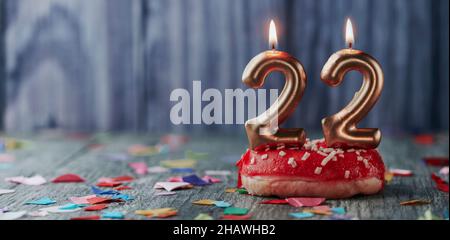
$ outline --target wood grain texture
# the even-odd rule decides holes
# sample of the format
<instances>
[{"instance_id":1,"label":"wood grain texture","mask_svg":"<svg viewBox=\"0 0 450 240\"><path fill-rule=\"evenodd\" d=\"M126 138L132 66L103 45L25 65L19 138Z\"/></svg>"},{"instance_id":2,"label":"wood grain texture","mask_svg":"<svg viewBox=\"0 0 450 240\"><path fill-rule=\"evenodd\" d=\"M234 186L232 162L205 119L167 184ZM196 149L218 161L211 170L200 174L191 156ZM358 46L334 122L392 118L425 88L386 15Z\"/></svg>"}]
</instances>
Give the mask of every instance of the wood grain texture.
<instances>
[{"instance_id":1,"label":"wood grain texture","mask_svg":"<svg viewBox=\"0 0 450 240\"><path fill-rule=\"evenodd\" d=\"M223 192L228 187L234 187L236 183L236 173L235 162L245 150L247 142L243 135L217 137L210 135L191 136L191 140L178 151L169 154L132 159L131 161L144 161L150 166L158 166L160 160L183 158L185 150L190 150L209 153L208 159L199 161L195 168L198 175L203 175L205 170L231 170L234 174L225 178L223 182L204 187L196 187L192 189L179 191L173 196L154 196L155 191L153 187L156 182L162 181L175 174L150 174L143 176L136 176L128 166L128 162L118 162L110 161L100 158L105 153L125 152L128 146L138 143L155 145L160 137L156 135L115 134L99 136L84 140L69 140L63 136L45 134L32 136L21 136L32 141L32 147L14 152L17 157L14 168L7 170L0 170L0 188L14 188L17 193L0 196L0 207L7 207L11 210L38 210L39 206L23 205L26 201L42 197L51 197L61 204L67 203L70 196L84 196L90 194L89 185L94 184L99 177L112 177L126 174L134 176L138 179L130 184L134 189L123 191L135 197L134 201L123 203L112 203L108 209L125 213L127 218L140 219L146 218L133 214L135 210L151 208L169 207L178 208L179 214L174 219L192 219L200 213L208 213L217 220L223 213L223 209L213 207L192 205L193 201L205 198L228 201L237 207L249 208L254 219L292 219L287 214L297 210L289 205L261 205L257 203L267 198ZM385 137L379 149L388 167L410 169L414 171L414 177L396 177L380 194L369 196L359 196L344 200L327 200L327 204L334 207L344 207L349 214L362 219L416 219L429 209L436 215L442 216L444 210L448 210L449 194L438 191L430 177L431 172L437 172L439 168L425 166L420 159L425 156L448 156L449 146L448 134L438 136L436 145L430 146L416 145L408 136L394 137ZM50 180L55 177L67 173L75 173L86 179L88 183L78 183L58 184L48 183L42 186L27 186L10 184L3 181L5 177L39 174ZM24 219L68 219L75 216L92 214L81 211L67 214L51 214L47 217L37 218L28 217ZM400 206L399 202L412 199L427 199L432 201L431 205L415 206ZM104 144L104 148L92 150L86 147L93 142ZM317 216L312 219L324 219L325 217Z\"/></svg>"},{"instance_id":2,"label":"wood grain texture","mask_svg":"<svg viewBox=\"0 0 450 240\"><path fill-rule=\"evenodd\" d=\"M135 0L131 1L111 0L40 0L2 0L0 4L5 13L0 29L4 29L4 50L0 51L5 60L0 62L5 72L0 85L0 96L6 100L3 109L4 128L10 132L27 131L52 127L83 130L104 130L201 132L210 130L241 132L237 126L174 126L169 120L169 110L174 103L169 101L169 94L176 88L192 89L192 80L202 80L203 89L247 88L240 81L244 67L253 56L267 48L267 24L272 17L276 20L279 28L280 49L288 51L301 60L309 77L307 89L297 111L287 124L312 129L320 129L320 119L339 111L353 96L361 84L360 75L351 73L340 88L329 88L319 80L321 68L331 54L344 47L343 27L346 16L352 16L356 30L356 47L369 53L379 60L385 72L385 87L379 102L362 124L369 126L377 126L388 132L448 130L449 116L448 0L338 0L228 0ZM283 82L279 76L274 76L264 87L281 89Z\"/></svg>"}]
</instances>

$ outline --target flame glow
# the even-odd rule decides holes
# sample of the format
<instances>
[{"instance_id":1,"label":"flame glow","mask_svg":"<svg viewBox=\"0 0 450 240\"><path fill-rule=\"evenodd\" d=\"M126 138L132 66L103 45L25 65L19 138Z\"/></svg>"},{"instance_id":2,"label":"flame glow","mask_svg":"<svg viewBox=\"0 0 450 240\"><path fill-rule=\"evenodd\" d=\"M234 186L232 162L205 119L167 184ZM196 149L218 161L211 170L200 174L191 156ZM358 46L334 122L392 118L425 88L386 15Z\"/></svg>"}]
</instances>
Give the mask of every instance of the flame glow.
<instances>
[{"instance_id":1,"label":"flame glow","mask_svg":"<svg viewBox=\"0 0 450 240\"><path fill-rule=\"evenodd\" d=\"M350 49L354 44L354 36L353 27L350 19L347 19L346 28L346 32L345 39L346 37L346 42Z\"/></svg>"},{"instance_id":2,"label":"flame glow","mask_svg":"<svg viewBox=\"0 0 450 240\"><path fill-rule=\"evenodd\" d=\"M269 34L269 46L271 49L275 49L278 43L277 36L276 28L275 24L273 20L272 19L270 23Z\"/></svg>"}]
</instances>

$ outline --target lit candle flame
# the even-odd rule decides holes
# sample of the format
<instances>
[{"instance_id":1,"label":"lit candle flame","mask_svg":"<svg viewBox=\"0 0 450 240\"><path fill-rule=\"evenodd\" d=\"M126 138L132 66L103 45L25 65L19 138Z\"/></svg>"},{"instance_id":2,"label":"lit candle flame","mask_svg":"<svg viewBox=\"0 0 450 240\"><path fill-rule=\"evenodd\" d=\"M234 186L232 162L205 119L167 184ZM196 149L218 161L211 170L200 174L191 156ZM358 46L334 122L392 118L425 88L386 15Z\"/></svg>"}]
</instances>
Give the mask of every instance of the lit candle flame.
<instances>
[{"instance_id":1,"label":"lit candle flame","mask_svg":"<svg viewBox=\"0 0 450 240\"><path fill-rule=\"evenodd\" d=\"M350 19L347 19L346 28L346 42L350 49L354 44L354 36L353 27Z\"/></svg>"},{"instance_id":2,"label":"lit candle flame","mask_svg":"<svg viewBox=\"0 0 450 240\"><path fill-rule=\"evenodd\" d=\"M275 24L273 20L272 19L270 23L269 34L269 47L274 50L275 49L277 44L278 44L276 28Z\"/></svg>"}]
</instances>

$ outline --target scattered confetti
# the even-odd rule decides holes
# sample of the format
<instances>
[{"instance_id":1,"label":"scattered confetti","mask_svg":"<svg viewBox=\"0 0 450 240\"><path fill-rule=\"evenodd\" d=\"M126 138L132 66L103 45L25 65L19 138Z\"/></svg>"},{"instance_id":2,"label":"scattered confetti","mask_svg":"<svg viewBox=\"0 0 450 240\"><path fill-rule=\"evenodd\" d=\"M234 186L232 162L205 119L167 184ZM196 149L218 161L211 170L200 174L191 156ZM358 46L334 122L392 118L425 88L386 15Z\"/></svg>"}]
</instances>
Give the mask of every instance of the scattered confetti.
<instances>
[{"instance_id":1,"label":"scattered confetti","mask_svg":"<svg viewBox=\"0 0 450 240\"><path fill-rule=\"evenodd\" d=\"M344 208L342 207L335 207L331 208L331 211L336 214L341 215L347 214L346 213L346 212Z\"/></svg>"},{"instance_id":2,"label":"scattered confetti","mask_svg":"<svg viewBox=\"0 0 450 240\"><path fill-rule=\"evenodd\" d=\"M123 183L126 182L130 182L134 180L135 180L132 176L124 175L122 176L120 176L111 178L111 181L114 182L119 182Z\"/></svg>"},{"instance_id":3,"label":"scattered confetti","mask_svg":"<svg viewBox=\"0 0 450 240\"><path fill-rule=\"evenodd\" d=\"M330 212L331 210L331 208L327 205L318 205L320 206L316 206L312 208L313 210L326 212Z\"/></svg>"},{"instance_id":4,"label":"scattered confetti","mask_svg":"<svg viewBox=\"0 0 450 240\"><path fill-rule=\"evenodd\" d=\"M116 187L121 185L123 183L119 182L98 182L96 185L96 186L101 187Z\"/></svg>"},{"instance_id":5,"label":"scattered confetti","mask_svg":"<svg viewBox=\"0 0 450 240\"><path fill-rule=\"evenodd\" d=\"M94 186L91 186L91 189L94 194L99 195L114 195L119 194L121 193L115 190L103 190L98 188Z\"/></svg>"},{"instance_id":6,"label":"scattered confetti","mask_svg":"<svg viewBox=\"0 0 450 240\"><path fill-rule=\"evenodd\" d=\"M29 201L24 204L28 205L50 205L55 203L57 202L47 197L44 198L42 198L37 200Z\"/></svg>"},{"instance_id":7,"label":"scattered confetti","mask_svg":"<svg viewBox=\"0 0 450 240\"><path fill-rule=\"evenodd\" d=\"M178 160L167 160L161 161L161 163L164 167L173 168L192 168L196 165L197 161L193 159L182 159Z\"/></svg>"},{"instance_id":8,"label":"scattered confetti","mask_svg":"<svg viewBox=\"0 0 450 240\"><path fill-rule=\"evenodd\" d=\"M251 218L253 216L250 214L247 214L243 215L223 215L221 218L224 220L247 220Z\"/></svg>"},{"instance_id":9,"label":"scattered confetti","mask_svg":"<svg viewBox=\"0 0 450 240\"><path fill-rule=\"evenodd\" d=\"M395 176L400 176L404 177L413 176L413 172L411 170L399 169L389 169L389 172L393 174Z\"/></svg>"},{"instance_id":10,"label":"scattered confetti","mask_svg":"<svg viewBox=\"0 0 450 240\"><path fill-rule=\"evenodd\" d=\"M157 182L154 187L156 189L164 189L169 192L178 189L183 189L190 188L194 187L189 183L185 182Z\"/></svg>"},{"instance_id":11,"label":"scattered confetti","mask_svg":"<svg viewBox=\"0 0 450 240\"><path fill-rule=\"evenodd\" d=\"M259 202L261 204L288 204L287 200L285 199L273 199L271 200L267 200Z\"/></svg>"},{"instance_id":12,"label":"scattered confetti","mask_svg":"<svg viewBox=\"0 0 450 240\"><path fill-rule=\"evenodd\" d=\"M187 150L185 153L185 158L188 159L200 160L204 160L208 158L208 153L198 152L194 152L191 150Z\"/></svg>"},{"instance_id":13,"label":"scattered confetti","mask_svg":"<svg viewBox=\"0 0 450 240\"><path fill-rule=\"evenodd\" d=\"M237 192L240 194L248 194L248 191L244 188L240 188L236 189L236 193Z\"/></svg>"},{"instance_id":14,"label":"scattered confetti","mask_svg":"<svg viewBox=\"0 0 450 240\"><path fill-rule=\"evenodd\" d=\"M225 170L206 170L205 173L205 175L218 176L226 176L231 175L231 171Z\"/></svg>"},{"instance_id":15,"label":"scattered confetti","mask_svg":"<svg viewBox=\"0 0 450 240\"><path fill-rule=\"evenodd\" d=\"M170 171L168 170L170 169L166 168L160 166L157 166L153 167L149 167L147 170L148 173L164 173Z\"/></svg>"},{"instance_id":16,"label":"scattered confetti","mask_svg":"<svg viewBox=\"0 0 450 240\"><path fill-rule=\"evenodd\" d=\"M228 188L224 190L226 191L224 192L229 193L235 193L237 190L237 188Z\"/></svg>"},{"instance_id":17,"label":"scattered confetti","mask_svg":"<svg viewBox=\"0 0 450 240\"><path fill-rule=\"evenodd\" d=\"M139 210L135 211L135 214L139 215L143 215L149 217L162 217L162 218L176 215L177 214L177 210L172 208L159 208L157 209Z\"/></svg>"},{"instance_id":18,"label":"scattered confetti","mask_svg":"<svg viewBox=\"0 0 450 240\"><path fill-rule=\"evenodd\" d=\"M15 166L9 163L0 163L0 170L6 170L11 168Z\"/></svg>"},{"instance_id":19,"label":"scattered confetti","mask_svg":"<svg viewBox=\"0 0 450 240\"><path fill-rule=\"evenodd\" d=\"M128 164L135 172L135 173L139 175L143 175L147 174L147 172L148 168L146 163L144 162L133 162Z\"/></svg>"},{"instance_id":20,"label":"scattered confetti","mask_svg":"<svg viewBox=\"0 0 450 240\"><path fill-rule=\"evenodd\" d=\"M435 181L437 189L443 192L447 192L448 194L449 190L449 185L442 179L438 176L435 174L433 172L431 176L434 181Z\"/></svg>"},{"instance_id":21,"label":"scattered confetti","mask_svg":"<svg viewBox=\"0 0 450 240\"><path fill-rule=\"evenodd\" d=\"M202 186L209 185L210 183L203 180L196 175L190 175L188 176L182 177L182 179L183 181L191 184L195 186Z\"/></svg>"},{"instance_id":22,"label":"scattered confetti","mask_svg":"<svg viewBox=\"0 0 450 240\"><path fill-rule=\"evenodd\" d=\"M122 219L124 218L124 214L120 212L103 212L101 216L102 218L117 219Z\"/></svg>"},{"instance_id":23,"label":"scattered confetti","mask_svg":"<svg viewBox=\"0 0 450 240\"><path fill-rule=\"evenodd\" d=\"M27 212L25 211L18 211L16 212L8 212L0 213L0 220L13 220L18 219L24 216Z\"/></svg>"},{"instance_id":24,"label":"scattered confetti","mask_svg":"<svg viewBox=\"0 0 450 240\"><path fill-rule=\"evenodd\" d=\"M169 134L162 137L161 136L160 142L169 146L171 150L175 150L179 148L181 146L189 141L189 139L187 136L179 135Z\"/></svg>"},{"instance_id":25,"label":"scattered confetti","mask_svg":"<svg viewBox=\"0 0 450 240\"><path fill-rule=\"evenodd\" d=\"M39 185L45 184L46 182L45 178L39 175L36 175L32 177L27 177L19 176L15 177L5 178L5 181L19 184L32 185L34 186Z\"/></svg>"},{"instance_id":26,"label":"scattered confetti","mask_svg":"<svg viewBox=\"0 0 450 240\"><path fill-rule=\"evenodd\" d=\"M214 205L215 203L215 201L210 199L202 199L200 200L199 200L192 202L193 204L198 205Z\"/></svg>"},{"instance_id":27,"label":"scattered confetti","mask_svg":"<svg viewBox=\"0 0 450 240\"><path fill-rule=\"evenodd\" d=\"M75 204L89 204L88 199L96 197L96 195L87 195L89 196L77 197L70 197L69 200Z\"/></svg>"},{"instance_id":28,"label":"scattered confetti","mask_svg":"<svg viewBox=\"0 0 450 240\"><path fill-rule=\"evenodd\" d=\"M449 161L448 157L426 157L422 159L424 160L424 161L427 165L434 166L447 166L449 165Z\"/></svg>"},{"instance_id":29,"label":"scattered confetti","mask_svg":"<svg viewBox=\"0 0 450 240\"><path fill-rule=\"evenodd\" d=\"M233 204L223 201L215 201L214 204L216 207L225 208L227 208L231 206Z\"/></svg>"},{"instance_id":30,"label":"scattered confetti","mask_svg":"<svg viewBox=\"0 0 450 240\"><path fill-rule=\"evenodd\" d=\"M108 203L112 201L110 198L96 197L91 198L87 199L88 203L91 204L95 204Z\"/></svg>"},{"instance_id":31,"label":"scattered confetti","mask_svg":"<svg viewBox=\"0 0 450 240\"><path fill-rule=\"evenodd\" d=\"M51 213L66 213L75 212L81 210L81 208L69 209L61 209L59 208L64 207L64 205L60 206L55 206L43 208L39 209L39 211L43 211Z\"/></svg>"},{"instance_id":32,"label":"scattered confetti","mask_svg":"<svg viewBox=\"0 0 450 240\"><path fill-rule=\"evenodd\" d=\"M46 211L35 211L27 213L28 216L35 217L44 217L49 215L50 214Z\"/></svg>"},{"instance_id":33,"label":"scattered confetti","mask_svg":"<svg viewBox=\"0 0 450 240\"><path fill-rule=\"evenodd\" d=\"M55 178L55 179L52 180L53 183L73 183L84 182L85 180L79 176L75 174L66 174Z\"/></svg>"},{"instance_id":34,"label":"scattered confetti","mask_svg":"<svg viewBox=\"0 0 450 240\"><path fill-rule=\"evenodd\" d=\"M183 182L183 180L181 176L173 176L171 177L170 177L166 180L169 182Z\"/></svg>"},{"instance_id":35,"label":"scattered confetti","mask_svg":"<svg viewBox=\"0 0 450 240\"><path fill-rule=\"evenodd\" d=\"M330 220L356 220L358 219L350 215L342 214L336 214L331 216L330 215Z\"/></svg>"},{"instance_id":36,"label":"scattered confetti","mask_svg":"<svg viewBox=\"0 0 450 240\"><path fill-rule=\"evenodd\" d=\"M134 199L134 197L126 194L117 194L119 195L114 195L110 198L113 199L127 201L135 200Z\"/></svg>"},{"instance_id":37,"label":"scattered confetti","mask_svg":"<svg viewBox=\"0 0 450 240\"><path fill-rule=\"evenodd\" d=\"M98 215L91 215L89 216L83 216L70 218L70 220L99 220L101 217Z\"/></svg>"},{"instance_id":38,"label":"scattered confetti","mask_svg":"<svg viewBox=\"0 0 450 240\"><path fill-rule=\"evenodd\" d=\"M247 214L249 210L246 208L229 207L226 207L224 211L224 215L245 215Z\"/></svg>"},{"instance_id":39,"label":"scattered confetti","mask_svg":"<svg viewBox=\"0 0 450 240\"><path fill-rule=\"evenodd\" d=\"M215 178L207 175L205 176L201 179L208 183L218 183L222 182L222 180L218 178Z\"/></svg>"},{"instance_id":40,"label":"scattered confetti","mask_svg":"<svg viewBox=\"0 0 450 240\"><path fill-rule=\"evenodd\" d=\"M61 210L71 210L85 207L87 205L83 204L76 204L70 203L65 205L64 205L59 208Z\"/></svg>"},{"instance_id":41,"label":"scattered confetti","mask_svg":"<svg viewBox=\"0 0 450 240\"><path fill-rule=\"evenodd\" d=\"M84 211L99 211L104 209L108 207L108 205L106 204L98 204L90 206L89 206L85 208L84 207Z\"/></svg>"},{"instance_id":42,"label":"scattered confetti","mask_svg":"<svg viewBox=\"0 0 450 240\"><path fill-rule=\"evenodd\" d=\"M155 193L155 196L165 196L174 195L177 193L175 192L168 192L162 191L164 192L159 192Z\"/></svg>"},{"instance_id":43,"label":"scattered confetti","mask_svg":"<svg viewBox=\"0 0 450 240\"><path fill-rule=\"evenodd\" d=\"M418 220L441 220L443 219L439 217L434 215L429 208L427 211L425 211L424 215L419 217Z\"/></svg>"},{"instance_id":44,"label":"scattered confetti","mask_svg":"<svg viewBox=\"0 0 450 240\"><path fill-rule=\"evenodd\" d=\"M434 143L435 141L434 136L431 134L419 134L421 135L416 135L414 139L417 144L426 145L430 145Z\"/></svg>"},{"instance_id":45,"label":"scattered confetti","mask_svg":"<svg viewBox=\"0 0 450 240\"><path fill-rule=\"evenodd\" d=\"M0 189L0 196L6 194L13 193L16 191L12 189Z\"/></svg>"},{"instance_id":46,"label":"scattered confetti","mask_svg":"<svg viewBox=\"0 0 450 240\"><path fill-rule=\"evenodd\" d=\"M138 144L130 146L127 150L128 152L131 156L138 156L136 157L143 156L150 156L159 153L159 149L153 146L147 146L139 144Z\"/></svg>"},{"instance_id":47,"label":"scattered confetti","mask_svg":"<svg viewBox=\"0 0 450 240\"><path fill-rule=\"evenodd\" d=\"M312 213L318 215L332 215L332 212L328 210L329 211L323 210L310 209L306 209L302 212L307 213Z\"/></svg>"},{"instance_id":48,"label":"scattered confetti","mask_svg":"<svg viewBox=\"0 0 450 240\"><path fill-rule=\"evenodd\" d=\"M317 206L324 202L325 200L325 198L287 198L286 200L291 206L298 207L310 207Z\"/></svg>"},{"instance_id":49,"label":"scattered confetti","mask_svg":"<svg viewBox=\"0 0 450 240\"><path fill-rule=\"evenodd\" d=\"M384 177L385 181L388 183L390 183L392 180L394 176L394 174L388 171L386 171Z\"/></svg>"},{"instance_id":50,"label":"scattered confetti","mask_svg":"<svg viewBox=\"0 0 450 240\"><path fill-rule=\"evenodd\" d=\"M0 161L1 163L5 163L14 162L15 160L15 156L10 154L4 153L0 153Z\"/></svg>"},{"instance_id":51,"label":"scattered confetti","mask_svg":"<svg viewBox=\"0 0 450 240\"><path fill-rule=\"evenodd\" d=\"M197 215L194 219L195 220L213 220L213 219L210 215L203 213L201 213Z\"/></svg>"},{"instance_id":52,"label":"scattered confetti","mask_svg":"<svg viewBox=\"0 0 450 240\"><path fill-rule=\"evenodd\" d=\"M440 169L439 174L444 175L449 175L449 167L447 166L448 167L444 167Z\"/></svg>"},{"instance_id":53,"label":"scattered confetti","mask_svg":"<svg viewBox=\"0 0 450 240\"><path fill-rule=\"evenodd\" d=\"M194 169L190 168L171 168L170 171L172 173L193 173L194 171Z\"/></svg>"},{"instance_id":54,"label":"scattered confetti","mask_svg":"<svg viewBox=\"0 0 450 240\"><path fill-rule=\"evenodd\" d=\"M309 218L314 216L314 213L306 212L297 212L293 213L289 213L289 216L299 219Z\"/></svg>"},{"instance_id":55,"label":"scattered confetti","mask_svg":"<svg viewBox=\"0 0 450 240\"><path fill-rule=\"evenodd\" d=\"M415 205L419 205L430 204L431 202L430 200L426 200L414 199L416 200L412 200L404 201L400 202L400 205L410 206Z\"/></svg>"},{"instance_id":56,"label":"scattered confetti","mask_svg":"<svg viewBox=\"0 0 450 240\"><path fill-rule=\"evenodd\" d=\"M120 186L113 189L119 191L134 189L132 187L128 186Z\"/></svg>"}]
</instances>

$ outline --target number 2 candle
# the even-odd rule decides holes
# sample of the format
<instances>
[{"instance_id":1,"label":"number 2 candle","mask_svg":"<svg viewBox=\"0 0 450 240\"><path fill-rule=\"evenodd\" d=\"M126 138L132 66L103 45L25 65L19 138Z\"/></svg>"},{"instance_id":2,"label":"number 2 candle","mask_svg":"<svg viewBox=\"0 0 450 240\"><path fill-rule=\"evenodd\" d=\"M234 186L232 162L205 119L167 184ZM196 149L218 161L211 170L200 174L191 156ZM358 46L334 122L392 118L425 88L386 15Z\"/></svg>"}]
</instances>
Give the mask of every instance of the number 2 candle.
<instances>
[{"instance_id":1,"label":"number 2 candle","mask_svg":"<svg viewBox=\"0 0 450 240\"><path fill-rule=\"evenodd\" d=\"M269 38L270 50L261 53L254 57L248 64L243 72L242 81L250 87L255 88L259 88L263 86L265 80L270 73L274 71L280 71L285 77L285 85L280 95L273 105L265 112L257 117L247 121L245 125L246 130L249 141L250 148L254 149L258 146L264 144L273 144L280 143L302 145L305 141L306 136L304 130L300 128L283 129L279 129L278 125L283 123L293 112L301 99L305 88L307 79L306 74L302 65L299 61L289 54L285 52L276 50L277 38L275 25L272 19L270 23Z\"/></svg>"},{"instance_id":2,"label":"number 2 candle","mask_svg":"<svg viewBox=\"0 0 450 240\"><path fill-rule=\"evenodd\" d=\"M322 81L328 85L334 87L339 85L343 80L347 72L354 70L360 72L363 76L363 83L361 88L354 96L350 103L339 112L322 120L322 126L325 139L328 146L333 147L345 147L371 149L375 148L379 145L381 138L381 133L379 129L375 128L357 128L357 124L368 114L379 98L382 91L384 79L383 72L379 63L371 56L362 51L353 49L354 41L353 27L349 18L346 25L346 41L349 47L333 54L328 60L322 69L321 76Z\"/></svg>"}]
</instances>

